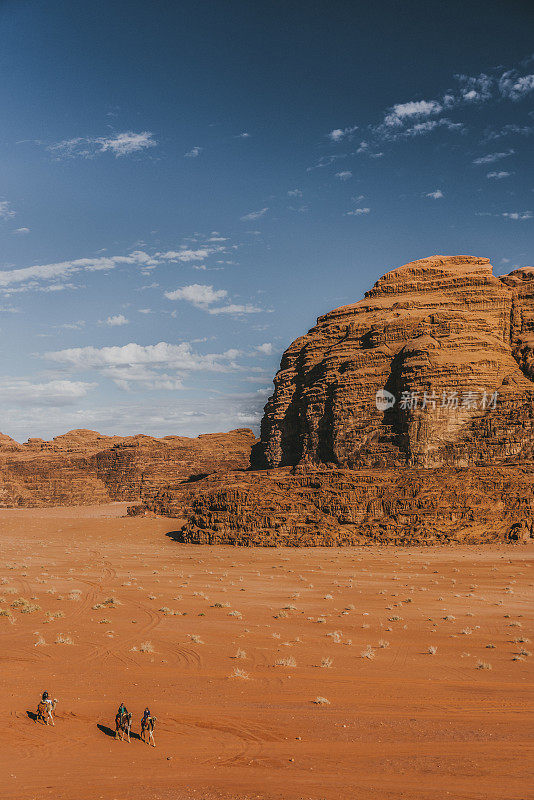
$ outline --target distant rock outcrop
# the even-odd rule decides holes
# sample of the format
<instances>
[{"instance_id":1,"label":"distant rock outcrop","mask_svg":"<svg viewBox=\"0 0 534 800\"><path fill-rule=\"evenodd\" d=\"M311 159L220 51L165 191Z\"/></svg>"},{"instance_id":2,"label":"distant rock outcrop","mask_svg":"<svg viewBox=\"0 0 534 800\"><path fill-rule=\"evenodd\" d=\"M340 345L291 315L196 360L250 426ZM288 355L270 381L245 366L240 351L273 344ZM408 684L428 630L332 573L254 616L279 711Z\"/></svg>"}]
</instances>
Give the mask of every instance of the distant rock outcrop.
<instances>
[{"instance_id":1,"label":"distant rock outcrop","mask_svg":"<svg viewBox=\"0 0 534 800\"><path fill-rule=\"evenodd\" d=\"M194 438L169 436L159 439L141 435L129 437L103 436L91 430L75 430L48 441L34 438L22 445L4 435L0 435L0 507L24 507L54 505L82 505L104 503L114 500L139 500L141 496L149 498L172 480L177 483L198 478L217 471L244 468L249 464L251 447L257 439L250 429L239 429L226 433L207 434Z\"/></svg>"},{"instance_id":2,"label":"distant rock outcrop","mask_svg":"<svg viewBox=\"0 0 534 800\"><path fill-rule=\"evenodd\" d=\"M524 268L502 277L494 277L489 259L466 256L435 256L410 263L385 274L359 303L341 307L319 318L315 327L288 347L274 381L275 389L265 408L260 443L253 448L252 472L211 476L190 486L171 485L147 499L145 508L184 519L180 536L184 541L247 544L349 544L367 542L426 543L454 541L473 542L526 538L532 535L534 503L534 268Z\"/></svg>"}]
</instances>

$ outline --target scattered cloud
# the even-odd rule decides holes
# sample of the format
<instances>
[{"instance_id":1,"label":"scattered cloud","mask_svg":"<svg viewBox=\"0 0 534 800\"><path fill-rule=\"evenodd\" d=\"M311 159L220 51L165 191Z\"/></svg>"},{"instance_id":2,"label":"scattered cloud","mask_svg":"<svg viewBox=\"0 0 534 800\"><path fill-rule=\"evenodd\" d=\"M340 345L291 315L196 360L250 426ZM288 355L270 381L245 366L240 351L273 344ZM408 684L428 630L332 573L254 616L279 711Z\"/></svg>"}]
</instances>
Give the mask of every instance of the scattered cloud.
<instances>
[{"instance_id":1,"label":"scattered cloud","mask_svg":"<svg viewBox=\"0 0 534 800\"><path fill-rule=\"evenodd\" d=\"M399 127L408 119L428 117L432 115L436 115L443 110L443 106L439 102L434 101L419 100L421 101L412 101L400 104L395 104L385 116L384 123L387 126Z\"/></svg>"},{"instance_id":2,"label":"scattered cloud","mask_svg":"<svg viewBox=\"0 0 534 800\"><path fill-rule=\"evenodd\" d=\"M200 155L203 150L203 148L198 146L196 146L184 154L184 157L189 158L196 158Z\"/></svg>"},{"instance_id":3,"label":"scattered cloud","mask_svg":"<svg viewBox=\"0 0 534 800\"><path fill-rule=\"evenodd\" d=\"M246 314L262 312L265 309L249 304L236 304L230 303L225 306L213 306L228 297L228 293L225 289L215 290L212 285L191 284L169 292L165 292L165 297L170 300L183 300L190 303L195 307L212 315L227 314Z\"/></svg>"},{"instance_id":4,"label":"scattered cloud","mask_svg":"<svg viewBox=\"0 0 534 800\"><path fill-rule=\"evenodd\" d=\"M109 137L80 137L64 140L50 145L46 148L58 159L71 158L84 158L89 159L106 152L110 152L117 158L137 153L156 146L157 142L153 137L153 133L146 131L138 133L128 131Z\"/></svg>"},{"instance_id":5,"label":"scattered cloud","mask_svg":"<svg viewBox=\"0 0 534 800\"><path fill-rule=\"evenodd\" d=\"M493 179L498 180L503 179L508 177L513 173L506 171L491 171L493 172L488 172L486 176L489 179Z\"/></svg>"},{"instance_id":6,"label":"scattered cloud","mask_svg":"<svg viewBox=\"0 0 534 800\"><path fill-rule=\"evenodd\" d=\"M29 233L30 232L30 228L26 227L21 227L12 231L13 236L14 235L25 235Z\"/></svg>"},{"instance_id":7,"label":"scattered cloud","mask_svg":"<svg viewBox=\"0 0 534 800\"><path fill-rule=\"evenodd\" d=\"M346 212L345 211L345 215L350 216L360 216L365 215L370 213L370 208L366 207L361 207L363 208L357 208L353 210Z\"/></svg>"},{"instance_id":8,"label":"scattered cloud","mask_svg":"<svg viewBox=\"0 0 534 800\"><path fill-rule=\"evenodd\" d=\"M124 315L121 314L113 316L109 316L104 323L109 326L114 327L123 326L129 324L129 321Z\"/></svg>"},{"instance_id":9,"label":"scattered cloud","mask_svg":"<svg viewBox=\"0 0 534 800\"><path fill-rule=\"evenodd\" d=\"M503 159L510 156L515 153L513 149L509 149L508 151L491 153L474 159L473 164L478 165L490 164Z\"/></svg>"},{"instance_id":10,"label":"scattered cloud","mask_svg":"<svg viewBox=\"0 0 534 800\"><path fill-rule=\"evenodd\" d=\"M328 138L333 142L339 142L350 136L357 130L358 130L358 126L354 125L354 126L343 128L345 129L334 129L328 134Z\"/></svg>"},{"instance_id":11,"label":"scattered cloud","mask_svg":"<svg viewBox=\"0 0 534 800\"><path fill-rule=\"evenodd\" d=\"M108 257L84 258L7 270L0 270L0 290L13 284L24 284L28 282L55 280L65 278L80 272L91 272L112 270L121 265L132 265L147 268L158 266L159 260L143 251L134 251L128 255ZM60 283L56 289L65 288ZM32 284L29 288L35 288Z\"/></svg>"},{"instance_id":12,"label":"scattered cloud","mask_svg":"<svg viewBox=\"0 0 534 800\"><path fill-rule=\"evenodd\" d=\"M266 214L269 209L267 206L257 211L251 212L241 217L241 221L253 221L258 219L262 217Z\"/></svg>"},{"instance_id":13,"label":"scattered cloud","mask_svg":"<svg viewBox=\"0 0 534 800\"><path fill-rule=\"evenodd\" d=\"M250 134L247 132L241 132L243 133L239 134L237 138L245 139L250 138Z\"/></svg>"},{"instance_id":14,"label":"scattered cloud","mask_svg":"<svg viewBox=\"0 0 534 800\"><path fill-rule=\"evenodd\" d=\"M213 315L224 314L251 314L260 313L265 310L260 307L258 307L251 304L231 304L222 307L210 308L208 309L208 313Z\"/></svg>"},{"instance_id":15,"label":"scattered cloud","mask_svg":"<svg viewBox=\"0 0 534 800\"><path fill-rule=\"evenodd\" d=\"M289 190L287 193L288 197L301 198L303 197L303 192L299 189L292 189L294 190Z\"/></svg>"},{"instance_id":16,"label":"scattered cloud","mask_svg":"<svg viewBox=\"0 0 534 800\"><path fill-rule=\"evenodd\" d=\"M525 211L521 212L503 212L502 216L511 220L518 221L522 221L534 218L533 217L533 213L530 211Z\"/></svg>"},{"instance_id":17,"label":"scattered cloud","mask_svg":"<svg viewBox=\"0 0 534 800\"><path fill-rule=\"evenodd\" d=\"M534 74L529 74L522 76L515 70L511 70L504 73L499 80L499 89L502 96L510 99L514 102L522 99L534 89Z\"/></svg>"},{"instance_id":18,"label":"scattered cloud","mask_svg":"<svg viewBox=\"0 0 534 800\"><path fill-rule=\"evenodd\" d=\"M44 357L49 360L68 368L82 371L97 369L136 367L149 365L170 368L181 372L204 371L212 372L227 371L232 366L240 352L234 348L221 353L200 354L194 350L189 342L174 344L163 342L144 346L133 342L123 346L69 348L57 351L45 352Z\"/></svg>"},{"instance_id":19,"label":"scattered cloud","mask_svg":"<svg viewBox=\"0 0 534 800\"><path fill-rule=\"evenodd\" d=\"M3 378L0 388L0 401L4 403L12 402L18 405L49 406L64 406L69 405L86 396L89 390L97 384L87 382L63 380L56 380L40 383L32 382L31 380L15 378Z\"/></svg>"},{"instance_id":20,"label":"scattered cloud","mask_svg":"<svg viewBox=\"0 0 534 800\"><path fill-rule=\"evenodd\" d=\"M347 170L336 173L336 177L340 180L342 181L346 181L352 178L353 174L351 171Z\"/></svg>"},{"instance_id":21,"label":"scattered cloud","mask_svg":"<svg viewBox=\"0 0 534 800\"><path fill-rule=\"evenodd\" d=\"M424 194L428 198L435 199L435 200L443 198L444 196L443 192L439 189L438 189L431 192Z\"/></svg>"},{"instance_id":22,"label":"scattered cloud","mask_svg":"<svg viewBox=\"0 0 534 800\"><path fill-rule=\"evenodd\" d=\"M12 210L11 205L9 201L4 200L0 202L0 219L9 219L15 216L16 212Z\"/></svg>"},{"instance_id":23,"label":"scattered cloud","mask_svg":"<svg viewBox=\"0 0 534 800\"><path fill-rule=\"evenodd\" d=\"M256 350L265 355L272 355L273 351L273 347L272 343L268 342L267 342L260 345L256 346Z\"/></svg>"},{"instance_id":24,"label":"scattered cloud","mask_svg":"<svg viewBox=\"0 0 534 800\"><path fill-rule=\"evenodd\" d=\"M184 300L201 309L205 310L211 305L227 297L228 293L225 289L215 290L212 285L191 284L177 289L173 291L168 291L164 293L166 298L170 300Z\"/></svg>"}]
</instances>

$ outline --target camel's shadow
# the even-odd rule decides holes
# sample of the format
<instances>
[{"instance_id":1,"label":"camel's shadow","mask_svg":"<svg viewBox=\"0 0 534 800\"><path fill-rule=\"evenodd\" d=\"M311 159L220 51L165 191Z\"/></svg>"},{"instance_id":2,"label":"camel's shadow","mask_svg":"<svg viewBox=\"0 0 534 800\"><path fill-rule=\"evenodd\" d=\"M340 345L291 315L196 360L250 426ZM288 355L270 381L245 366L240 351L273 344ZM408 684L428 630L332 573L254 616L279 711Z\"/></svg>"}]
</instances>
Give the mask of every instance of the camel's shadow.
<instances>
[{"instance_id":1,"label":"camel's shadow","mask_svg":"<svg viewBox=\"0 0 534 800\"><path fill-rule=\"evenodd\" d=\"M26 711L27 716L28 716L32 721L37 722L38 716L37 718L37 713L30 711Z\"/></svg>"},{"instance_id":2,"label":"camel's shadow","mask_svg":"<svg viewBox=\"0 0 534 800\"><path fill-rule=\"evenodd\" d=\"M97 728L103 733L107 736L115 738L116 734L116 730L102 724L97 724ZM130 734L130 739L136 739L140 740L140 735L132 731Z\"/></svg>"}]
</instances>

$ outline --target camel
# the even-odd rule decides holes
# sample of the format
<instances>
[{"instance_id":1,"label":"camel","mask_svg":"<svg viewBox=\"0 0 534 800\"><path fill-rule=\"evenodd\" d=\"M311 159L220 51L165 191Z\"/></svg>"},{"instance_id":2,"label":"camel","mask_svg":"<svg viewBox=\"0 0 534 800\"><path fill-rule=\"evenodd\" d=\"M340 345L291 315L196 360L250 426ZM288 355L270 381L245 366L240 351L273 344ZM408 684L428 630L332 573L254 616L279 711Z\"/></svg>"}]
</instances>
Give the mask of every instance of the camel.
<instances>
[{"instance_id":1,"label":"camel","mask_svg":"<svg viewBox=\"0 0 534 800\"><path fill-rule=\"evenodd\" d=\"M41 721L47 725L49 724L48 719L54 727L54 722L53 713L59 700L55 699L51 701L42 701L38 704L36 717L36 721Z\"/></svg>"},{"instance_id":2,"label":"camel","mask_svg":"<svg viewBox=\"0 0 534 800\"><path fill-rule=\"evenodd\" d=\"M121 715L117 714L115 720L116 729L115 738L120 738L122 742L124 734L126 734L128 743L130 740L130 735L132 718L132 714L128 712L128 713Z\"/></svg>"},{"instance_id":3,"label":"camel","mask_svg":"<svg viewBox=\"0 0 534 800\"><path fill-rule=\"evenodd\" d=\"M157 717L153 716L149 716L142 719L141 724L141 740L150 745L150 741L154 747L156 747L153 733L154 729L157 719ZM148 742L146 739L146 734L148 731Z\"/></svg>"}]
</instances>

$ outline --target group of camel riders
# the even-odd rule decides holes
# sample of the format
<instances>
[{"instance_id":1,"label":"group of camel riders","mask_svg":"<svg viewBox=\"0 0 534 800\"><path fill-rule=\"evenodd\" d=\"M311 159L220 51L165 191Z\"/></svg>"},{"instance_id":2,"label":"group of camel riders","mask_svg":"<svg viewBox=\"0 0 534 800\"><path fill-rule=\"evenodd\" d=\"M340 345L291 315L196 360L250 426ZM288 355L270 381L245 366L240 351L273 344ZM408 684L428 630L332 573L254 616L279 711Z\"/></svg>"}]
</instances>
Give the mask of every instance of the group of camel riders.
<instances>
[{"instance_id":1,"label":"group of camel riders","mask_svg":"<svg viewBox=\"0 0 534 800\"><path fill-rule=\"evenodd\" d=\"M120 704L115 717L115 738L120 738L122 741L125 734L129 743L132 720L132 713L128 711L124 703ZM44 691L42 695L41 701L38 705L36 720L42 720L46 725L50 721L53 726L54 724L53 712L57 703L57 699L51 699L48 692ZM157 718L151 715L148 706L144 711L141 721L141 732L140 736L141 740L149 744L152 743L155 747L155 742L153 732ZM148 734L148 742L145 736Z\"/></svg>"}]
</instances>

